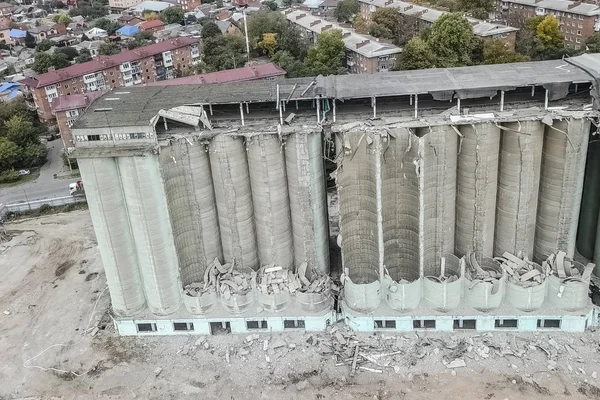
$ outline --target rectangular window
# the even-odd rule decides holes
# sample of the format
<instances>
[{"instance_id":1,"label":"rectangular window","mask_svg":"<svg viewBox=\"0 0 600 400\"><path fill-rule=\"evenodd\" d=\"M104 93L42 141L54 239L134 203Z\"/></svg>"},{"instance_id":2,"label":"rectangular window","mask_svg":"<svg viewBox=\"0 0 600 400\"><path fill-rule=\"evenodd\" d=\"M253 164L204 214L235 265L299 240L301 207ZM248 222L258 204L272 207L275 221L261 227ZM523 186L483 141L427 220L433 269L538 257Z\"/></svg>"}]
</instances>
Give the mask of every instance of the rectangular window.
<instances>
[{"instance_id":1,"label":"rectangular window","mask_svg":"<svg viewBox=\"0 0 600 400\"><path fill-rule=\"evenodd\" d=\"M266 320L261 320L263 321L247 321L247 329L251 330L256 329L268 329L268 324Z\"/></svg>"},{"instance_id":2,"label":"rectangular window","mask_svg":"<svg viewBox=\"0 0 600 400\"><path fill-rule=\"evenodd\" d=\"M305 321L303 320L284 320L284 329L304 329L305 327Z\"/></svg>"},{"instance_id":3,"label":"rectangular window","mask_svg":"<svg viewBox=\"0 0 600 400\"><path fill-rule=\"evenodd\" d=\"M582 35L582 31L581 30L577 30L577 35L580 36Z\"/></svg>"},{"instance_id":4,"label":"rectangular window","mask_svg":"<svg viewBox=\"0 0 600 400\"><path fill-rule=\"evenodd\" d=\"M463 320L457 319L453 321L453 329L456 330L475 330L476 328L476 320L474 319L467 319Z\"/></svg>"},{"instance_id":5,"label":"rectangular window","mask_svg":"<svg viewBox=\"0 0 600 400\"><path fill-rule=\"evenodd\" d=\"M175 322L174 321L173 326L174 331L194 331L194 324L189 322Z\"/></svg>"},{"instance_id":6,"label":"rectangular window","mask_svg":"<svg viewBox=\"0 0 600 400\"><path fill-rule=\"evenodd\" d=\"M518 320L516 319L496 319L495 322L495 328L503 329L512 328L517 328L518 326Z\"/></svg>"},{"instance_id":7,"label":"rectangular window","mask_svg":"<svg viewBox=\"0 0 600 400\"><path fill-rule=\"evenodd\" d=\"M538 319L537 323L537 327L541 329L560 329L561 325L561 320L559 319Z\"/></svg>"},{"instance_id":8,"label":"rectangular window","mask_svg":"<svg viewBox=\"0 0 600 400\"><path fill-rule=\"evenodd\" d=\"M138 323L137 326L137 331L140 333L154 332L157 330L156 325L155 323ZM94 136L92 135L88 135L88 139L90 136Z\"/></svg>"},{"instance_id":9,"label":"rectangular window","mask_svg":"<svg viewBox=\"0 0 600 400\"><path fill-rule=\"evenodd\" d=\"M434 320L413 320L413 328L416 329L435 329L436 327L436 321Z\"/></svg>"}]
</instances>

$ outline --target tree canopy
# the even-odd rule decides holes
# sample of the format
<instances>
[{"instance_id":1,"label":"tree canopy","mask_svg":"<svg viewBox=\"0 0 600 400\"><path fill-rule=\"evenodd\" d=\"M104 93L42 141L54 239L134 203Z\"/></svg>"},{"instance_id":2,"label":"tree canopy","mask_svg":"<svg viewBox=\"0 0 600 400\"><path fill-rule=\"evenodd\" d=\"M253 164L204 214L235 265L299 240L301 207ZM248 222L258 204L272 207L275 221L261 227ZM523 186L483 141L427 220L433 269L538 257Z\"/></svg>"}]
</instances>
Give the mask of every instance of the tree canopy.
<instances>
[{"instance_id":1,"label":"tree canopy","mask_svg":"<svg viewBox=\"0 0 600 400\"><path fill-rule=\"evenodd\" d=\"M165 24L169 24L178 23L184 20L184 10L180 7L168 7L160 13L160 18Z\"/></svg>"},{"instance_id":2,"label":"tree canopy","mask_svg":"<svg viewBox=\"0 0 600 400\"><path fill-rule=\"evenodd\" d=\"M243 67L246 60L245 53L245 41L243 37L236 35L218 36L209 38L204 40L204 71L200 72L213 72L228 69Z\"/></svg>"},{"instance_id":3,"label":"tree canopy","mask_svg":"<svg viewBox=\"0 0 600 400\"><path fill-rule=\"evenodd\" d=\"M202 38L205 40L211 38L217 37L222 35L222 33L220 29L217 24L213 21L207 21L202 27Z\"/></svg>"},{"instance_id":4,"label":"tree canopy","mask_svg":"<svg viewBox=\"0 0 600 400\"><path fill-rule=\"evenodd\" d=\"M54 42L48 39L44 39L40 41L39 41L36 46L36 51L41 52L49 50L50 48L54 46Z\"/></svg>"},{"instance_id":5,"label":"tree canopy","mask_svg":"<svg viewBox=\"0 0 600 400\"><path fill-rule=\"evenodd\" d=\"M43 52L38 52L40 53L36 53L35 58L32 69L39 74L46 73L50 67L54 67L55 69L59 69L64 68L70 65L69 59L65 54L60 52L52 54L48 54Z\"/></svg>"},{"instance_id":6,"label":"tree canopy","mask_svg":"<svg viewBox=\"0 0 600 400\"><path fill-rule=\"evenodd\" d=\"M79 57L79 53L76 48L68 46L64 47L56 48L55 53L61 53L65 55L67 57L68 61L73 61L78 55Z\"/></svg>"},{"instance_id":7,"label":"tree canopy","mask_svg":"<svg viewBox=\"0 0 600 400\"><path fill-rule=\"evenodd\" d=\"M117 22L109 20L108 18L100 18L95 22L94 26L101 29L106 30L109 35L113 35L120 27L120 26Z\"/></svg>"},{"instance_id":8,"label":"tree canopy","mask_svg":"<svg viewBox=\"0 0 600 400\"><path fill-rule=\"evenodd\" d=\"M529 61L530 59L528 56L517 53L514 51L510 50L505 42L500 40L490 40L485 42L483 52L484 64L499 64L520 62Z\"/></svg>"},{"instance_id":9,"label":"tree canopy","mask_svg":"<svg viewBox=\"0 0 600 400\"><path fill-rule=\"evenodd\" d=\"M335 75L345 72L345 68L343 64L345 57L345 46L342 37L342 31L338 29L332 29L321 33L317 38L316 45L309 48L305 61L305 67L308 73L315 75Z\"/></svg>"},{"instance_id":10,"label":"tree canopy","mask_svg":"<svg viewBox=\"0 0 600 400\"><path fill-rule=\"evenodd\" d=\"M79 51L79 55L75 58L75 62L78 63L78 64L87 62L92 60L91 54L89 50L84 48Z\"/></svg>"},{"instance_id":11,"label":"tree canopy","mask_svg":"<svg viewBox=\"0 0 600 400\"><path fill-rule=\"evenodd\" d=\"M35 125L37 120L36 115L30 112L22 101L13 101L0 107L0 181L12 181L18 179L18 174L13 170L17 169L34 167L43 165L46 159L47 152L45 147L39 143L38 135L46 131L45 127Z\"/></svg>"},{"instance_id":12,"label":"tree canopy","mask_svg":"<svg viewBox=\"0 0 600 400\"><path fill-rule=\"evenodd\" d=\"M587 39L586 44L585 42L587 52L592 53L599 53L600 51L600 33L596 32L591 36Z\"/></svg>"},{"instance_id":13,"label":"tree canopy","mask_svg":"<svg viewBox=\"0 0 600 400\"><path fill-rule=\"evenodd\" d=\"M482 19L484 20L489 18L489 14L496 9L496 3L492 0L456 0L454 8L459 11L467 12L475 18Z\"/></svg>"},{"instance_id":14,"label":"tree canopy","mask_svg":"<svg viewBox=\"0 0 600 400\"><path fill-rule=\"evenodd\" d=\"M345 23L353 21L354 16L358 14L360 10L360 5L358 0L340 0L337 5L336 10L335 8L334 15L338 22Z\"/></svg>"},{"instance_id":15,"label":"tree canopy","mask_svg":"<svg viewBox=\"0 0 600 400\"><path fill-rule=\"evenodd\" d=\"M433 68L435 65L435 57L427 42L419 37L415 37L408 41L401 54L397 59L397 69L402 70L411 70Z\"/></svg>"},{"instance_id":16,"label":"tree canopy","mask_svg":"<svg viewBox=\"0 0 600 400\"><path fill-rule=\"evenodd\" d=\"M454 67L458 66L469 65L471 61L471 54L474 44L474 36L472 26L462 13L446 13L434 22L429 33L427 41L436 59L436 66L441 67Z\"/></svg>"},{"instance_id":17,"label":"tree canopy","mask_svg":"<svg viewBox=\"0 0 600 400\"><path fill-rule=\"evenodd\" d=\"M538 16L531 18L526 21L525 26L518 34L517 47L518 51L528 56L533 60L545 60L562 58L568 51L565 46L564 37L559 28L560 23L557 18L551 15L545 16Z\"/></svg>"},{"instance_id":18,"label":"tree canopy","mask_svg":"<svg viewBox=\"0 0 600 400\"><path fill-rule=\"evenodd\" d=\"M119 45L115 43L101 43L98 51L100 55L106 55L108 56L118 54L121 50Z\"/></svg>"},{"instance_id":19,"label":"tree canopy","mask_svg":"<svg viewBox=\"0 0 600 400\"><path fill-rule=\"evenodd\" d=\"M91 20L102 17L108 15L108 7L100 2L96 1L82 0L78 2L76 9L75 7L68 11L71 17L81 15L87 20Z\"/></svg>"}]
</instances>

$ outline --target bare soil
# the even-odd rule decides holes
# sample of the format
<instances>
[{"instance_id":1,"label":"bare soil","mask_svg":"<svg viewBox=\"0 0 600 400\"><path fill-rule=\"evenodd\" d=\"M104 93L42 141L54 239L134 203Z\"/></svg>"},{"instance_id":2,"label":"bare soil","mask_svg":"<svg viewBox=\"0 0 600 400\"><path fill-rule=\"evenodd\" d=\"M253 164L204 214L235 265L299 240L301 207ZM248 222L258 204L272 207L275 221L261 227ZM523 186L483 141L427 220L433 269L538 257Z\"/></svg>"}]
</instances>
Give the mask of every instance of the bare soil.
<instances>
[{"instance_id":1,"label":"bare soil","mask_svg":"<svg viewBox=\"0 0 600 400\"><path fill-rule=\"evenodd\" d=\"M595 372L600 373L599 336L591 330L581 335L556 333L526 334L498 333L484 335L471 332L448 334L351 334L341 325L322 333L261 334L259 339L247 342L246 337L226 334L204 338L197 336L122 338L115 334L109 311L110 301L88 211L77 211L33 219L5 226L13 239L0 245L0 399L346 399L573 399L600 399L600 383ZM382 373L359 370L354 378L350 376L351 365L336 366L338 350L353 346L353 339L365 343L381 343L399 352L372 369L381 369ZM465 361L466 367L451 369L444 365L456 357ZM336 333L343 332L350 342L342 346Z\"/></svg>"}]
</instances>

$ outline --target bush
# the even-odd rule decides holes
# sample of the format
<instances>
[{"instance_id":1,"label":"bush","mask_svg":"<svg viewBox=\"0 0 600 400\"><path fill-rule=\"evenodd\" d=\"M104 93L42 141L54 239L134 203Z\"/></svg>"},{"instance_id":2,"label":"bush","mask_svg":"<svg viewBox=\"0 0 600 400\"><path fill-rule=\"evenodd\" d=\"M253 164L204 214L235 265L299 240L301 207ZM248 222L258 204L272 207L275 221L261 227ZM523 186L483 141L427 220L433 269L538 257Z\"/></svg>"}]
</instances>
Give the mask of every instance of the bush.
<instances>
[{"instance_id":1,"label":"bush","mask_svg":"<svg viewBox=\"0 0 600 400\"><path fill-rule=\"evenodd\" d=\"M78 169L77 159L75 158L70 158L66 155L68 154L63 153L61 156L64 166L69 167L69 162L72 169Z\"/></svg>"},{"instance_id":2,"label":"bush","mask_svg":"<svg viewBox=\"0 0 600 400\"><path fill-rule=\"evenodd\" d=\"M20 177L19 173L15 170L13 169L9 169L11 170L7 170L0 172L0 183L10 183L18 181Z\"/></svg>"}]
</instances>

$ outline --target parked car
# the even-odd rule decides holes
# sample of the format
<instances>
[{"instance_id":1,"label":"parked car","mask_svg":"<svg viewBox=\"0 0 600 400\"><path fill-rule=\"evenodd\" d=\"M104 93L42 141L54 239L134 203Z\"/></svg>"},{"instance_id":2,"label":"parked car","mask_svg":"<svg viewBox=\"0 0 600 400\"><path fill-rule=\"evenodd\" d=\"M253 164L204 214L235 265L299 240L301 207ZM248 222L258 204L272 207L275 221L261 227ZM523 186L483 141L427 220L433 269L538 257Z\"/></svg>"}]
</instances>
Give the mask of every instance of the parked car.
<instances>
[{"instance_id":1,"label":"parked car","mask_svg":"<svg viewBox=\"0 0 600 400\"><path fill-rule=\"evenodd\" d=\"M23 176L24 175L28 175L30 174L30 170L24 169L22 169L18 171L18 174Z\"/></svg>"}]
</instances>

